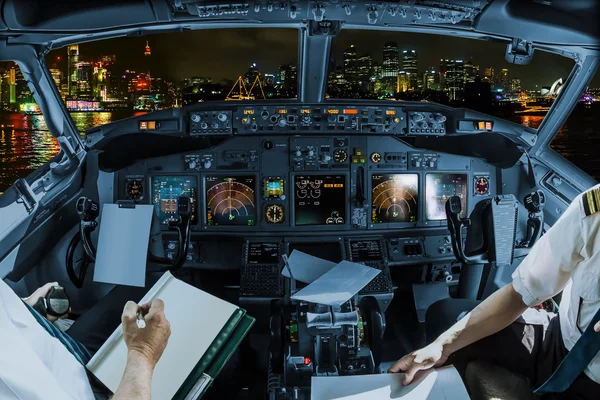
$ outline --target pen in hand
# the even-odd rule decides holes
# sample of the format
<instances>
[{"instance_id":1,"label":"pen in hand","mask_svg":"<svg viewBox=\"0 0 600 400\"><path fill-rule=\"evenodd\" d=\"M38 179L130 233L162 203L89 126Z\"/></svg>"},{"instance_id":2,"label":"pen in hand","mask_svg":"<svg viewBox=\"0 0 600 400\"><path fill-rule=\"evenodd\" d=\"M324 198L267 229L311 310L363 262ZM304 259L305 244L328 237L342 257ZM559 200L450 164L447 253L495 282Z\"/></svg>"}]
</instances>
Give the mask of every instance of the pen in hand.
<instances>
[{"instance_id":1,"label":"pen in hand","mask_svg":"<svg viewBox=\"0 0 600 400\"><path fill-rule=\"evenodd\" d=\"M139 329L142 329L146 327L146 321L145 323L144 317L141 310L138 310L137 315L137 325Z\"/></svg>"}]
</instances>

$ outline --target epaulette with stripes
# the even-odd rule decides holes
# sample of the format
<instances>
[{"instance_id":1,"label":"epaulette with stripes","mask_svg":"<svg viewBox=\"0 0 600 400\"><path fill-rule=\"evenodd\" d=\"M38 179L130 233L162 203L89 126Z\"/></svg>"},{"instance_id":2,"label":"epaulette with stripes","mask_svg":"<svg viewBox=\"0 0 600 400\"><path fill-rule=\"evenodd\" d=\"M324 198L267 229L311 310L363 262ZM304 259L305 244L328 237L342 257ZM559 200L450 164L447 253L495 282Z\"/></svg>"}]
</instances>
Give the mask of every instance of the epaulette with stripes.
<instances>
[{"instance_id":1,"label":"epaulette with stripes","mask_svg":"<svg viewBox=\"0 0 600 400\"><path fill-rule=\"evenodd\" d=\"M582 195L582 203L585 215L589 216L595 213L600 212L600 187L596 187L589 190Z\"/></svg>"}]
</instances>

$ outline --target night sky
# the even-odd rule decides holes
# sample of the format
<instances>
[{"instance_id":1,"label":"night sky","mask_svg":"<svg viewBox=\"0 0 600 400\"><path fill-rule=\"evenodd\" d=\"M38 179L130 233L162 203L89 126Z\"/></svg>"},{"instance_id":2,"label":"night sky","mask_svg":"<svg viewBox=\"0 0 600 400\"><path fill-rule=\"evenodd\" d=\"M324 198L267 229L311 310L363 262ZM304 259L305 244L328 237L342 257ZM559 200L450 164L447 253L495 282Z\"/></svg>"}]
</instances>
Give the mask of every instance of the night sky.
<instances>
[{"instance_id":1,"label":"night sky","mask_svg":"<svg viewBox=\"0 0 600 400\"><path fill-rule=\"evenodd\" d=\"M89 43L80 45L80 56L84 59L93 59L103 54L117 54L117 68L144 71L150 69L151 74L177 80L194 76L212 77L215 83L224 78L235 79L246 72L250 64L256 62L261 73L277 72L280 64L297 63L298 33L292 29L223 29L172 33L132 38L120 38ZM492 66L497 69L508 68L510 77L520 78L523 89L535 89L535 86L549 86L558 78L566 79L574 64L573 60L556 55L537 51L530 65L522 66L510 64L504 60L505 44L427 34L412 34L396 32L346 30L333 41L333 55L338 65L342 64L344 49L354 44L359 55L370 52L374 60L381 62L383 46L386 41L395 41L401 49L413 49L417 51L419 72L423 72L426 67L434 67L438 71L440 58L461 59L466 61L472 58L474 63L480 65L480 75L486 66ZM152 48L152 55L150 60L143 55L146 39ZM600 86L600 74L597 73L591 86ZM55 51L66 56L65 48Z\"/></svg>"}]
</instances>

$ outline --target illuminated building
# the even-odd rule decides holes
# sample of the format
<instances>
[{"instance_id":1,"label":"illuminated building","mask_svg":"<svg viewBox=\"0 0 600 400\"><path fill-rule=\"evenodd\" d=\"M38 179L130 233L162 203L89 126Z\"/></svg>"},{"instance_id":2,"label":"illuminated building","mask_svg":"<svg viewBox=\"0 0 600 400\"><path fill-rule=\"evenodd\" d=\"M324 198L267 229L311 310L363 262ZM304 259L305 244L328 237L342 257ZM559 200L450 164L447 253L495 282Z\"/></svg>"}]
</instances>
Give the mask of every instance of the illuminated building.
<instances>
[{"instance_id":1,"label":"illuminated building","mask_svg":"<svg viewBox=\"0 0 600 400\"><path fill-rule=\"evenodd\" d=\"M404 71L400 71L396 79L397 83L396 88L396 92L401 93L406 92L409 90L410 86L411 75L407 73Z\"/></svg>"},{"instance_id":2,"label":"illuminated building","mask_svg":"<svg viewBox=\"0 0 600 400\"><path fill-rule=\"evenodd\" d=\"M506 92L510 90L510 84L509 73L508 69L504 68L498 73L498 74L496 82L496 86L502 89Z\"/></svg>"},{"instance_id":3,"label":"illuminated building","mask_svg":"<svg viewBox=\"0 0 600 400\"><path fill-rule=\"evenodd\" d=\"M418 89L417 59L417 55L416 50L403 50L402 55L402 69L408 76L409 81L408 90L414 90Z\"/></svg>"},{"instance_id":4,"label":"illuminated building","mask_svg":"<svg viewBox=\"0 0 600 400\"><path fill-rule=\"evenodd\" d=\"M265 73L263 79L263 85L268 86L274 86L275 84L275 74L269 73Z\"/></svg>"},{"instance_id":5,"label":"illuminated building","mask_svg":"<svg viewBox=\"0 0 600 400\"><path fill-rule=\"evenodd\" d=\"M68 60L67 69L67 75L68 95L77 95L77 68L76 66L79 62L79 49L78 45L70 45L67 49Z\"/></svg>"},{"instance_id":6,"label":"illuminated building","mask_svg":"<svg viewBox=\"0 0 600 400\"><path fill-rule=\"evenodd\" d=\"M486 67L484 70L483 79L482 77L482 82L487 82L491 84L491 86L494 86L496 80L495 77L495 71L493 67Z\"/></svg>"},{"instance_id":7,"label":"illuminated building","mask_svg":"<svg viewBox=\"0 0 600 400\"><path fill-rule=\"evenodd\" d=\"M357 55L356 50L354 45L351 45L350 48L346 49L343 54L344 73L347 80L354 86L358 85L358 66Z\"/></svg>"},{"instance_id":8,"label":"illuminated building","mask_svg":"<svg viewBox=\"0 0 600 400\"><path fill-rule=\"evenodd\" d=\"M244 76L244 81L246 85L251 85L256 79L260 74L256 63L252 63L247 71Z\"/></svg>"},{"instance_id":9,"label":"illuminated building","mask_svg":"<svg viewBox=\"0 0 600 400\"><path fill-rule=\"evenodd\" d=\"M151 56L151 49L147 40L144 52L144 56Z\"/></svg>"},{"instance_id":10,"label":"illuminated building","mask_svg":"<svg viewBox=\"0 0 600 400\"><path fill-rule=\"evenodd\" d=\"M511 93L515 94L521 92L522 88L521 87L521 80L517 78L513 78L510 82L510 89Z\"/></svg>"},{"instance_id":11,"label":"illuminated building","mask_svg":"<svg viewBox=\"0 0 600 400\"><path fill-rule=\"evenodd\" d=\"M358 85L363 90L371 90L371 78L373 74L372 59L370 54L366 54L357 58L356 65Z\"/></svg>"},{"instance_id":12,"label":"illuminated building","mask_svg":"<svg viewBox=\"0 0 600 400\"><path fill-rule=\"evenodd\" d=\"M16 70L15 66L12 66L9 71L9 103L13 104L16 103Z\"/></svg>"},{"instance_id":13,"label":"illuminated building","mask_svg":"<svg viewBox=\"0 0 600 400\"><path fill-rule=\"evenodd\" d=\"M293 91L297 90L297 67L293 63L288 65L281 65L279 70L281 83L284 89L289 90L293 90Z\"/></svg>"},{"instance_id":14,"label":"illuminated building","mask_svg":"<svg viewBox=\"0 0 600 400\"><path fill-rule=\"evenodd\" d=\"M423 88L426 90L440 90L440 87L439 76L435 70L436 69L432 67L427 69L423 75Z\"/></svg>"},{"instance_id":15,"label":"illuminated building","mask_svg":"<svg viewBox=\"0 0 600 400\"><path fill-rule=\"evenodd\" d=\"M475 80L479 75L479 65L474 65L471 59L464 64L465 72L465 83L475 82Z\"/></svg>"},{"instance_id":16,"label":"illuminated building","mask_svg":"<svg viewBox=\"0 0 600 400\"><path fill-rule=\"evenodd\" d=\"M458 100L462 98L465 82L465 66L463 60L456 60L442 59L440 62L440 78L443 90L446 92L451 100Z\"/></svg>"},{"instance_id":17,"label":"illuminated building","mask_svg":"<svg viewBox=\"0 0 600 400\"><path fill-rule=\"evenodd\" d=\"M390 77L396 79L396 78L400 71L400 67L398 54L399 50L396 42L388 42L384 44L383 53L383 57L381 77L383 78Z\"/></svg>"}]
</instances>

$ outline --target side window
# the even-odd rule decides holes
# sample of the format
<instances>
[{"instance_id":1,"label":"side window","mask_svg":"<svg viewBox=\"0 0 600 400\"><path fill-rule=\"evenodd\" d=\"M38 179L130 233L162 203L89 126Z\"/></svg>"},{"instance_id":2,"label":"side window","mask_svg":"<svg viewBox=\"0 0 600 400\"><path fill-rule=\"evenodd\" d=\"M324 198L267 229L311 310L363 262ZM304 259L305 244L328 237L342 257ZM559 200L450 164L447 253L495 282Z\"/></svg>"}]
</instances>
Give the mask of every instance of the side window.
<instances>
[{"instance_id":1,"label":"side window","mask_svg":"<svg viewBox=\"0 0 600 400\"><path fill-rule=\"evenodd\" d=\"M587 88L581 96L575 108L567 120L558 132L549 146L566 159L591 176L598 181L600 181L600 155L595 151L598 147L598 138L600 135L600 70L599 68Z\"/></svg>"},{"instance_id":2,"label":"side window","mask_svg":"<svg viewBox=\"0 0 600 400\"><path fill-rule=\"evenodd\" d=\"M49 132L43 117L17 64L13 62L0 62L0 194L10 187L18 178L23 178L52 159L60 150L58 142Z\"/></svg>"}]
</instances>

